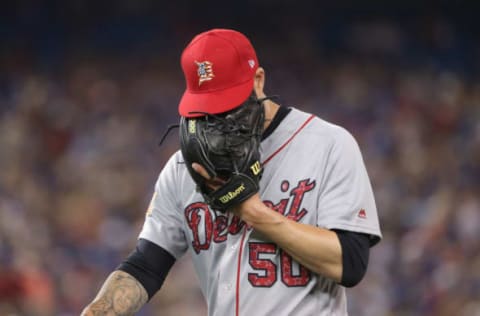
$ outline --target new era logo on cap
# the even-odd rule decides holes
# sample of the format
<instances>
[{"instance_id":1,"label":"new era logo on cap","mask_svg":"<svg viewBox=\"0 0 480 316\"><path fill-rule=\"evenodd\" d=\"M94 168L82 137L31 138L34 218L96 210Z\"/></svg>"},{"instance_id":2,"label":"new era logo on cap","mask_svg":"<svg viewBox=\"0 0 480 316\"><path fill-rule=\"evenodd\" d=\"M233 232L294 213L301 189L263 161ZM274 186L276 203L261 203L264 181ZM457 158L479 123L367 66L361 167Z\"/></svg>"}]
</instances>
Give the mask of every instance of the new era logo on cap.
<instances>
[{"instance_id":1,"label":"new era logo on cap","mask_svg":"<svg viewBox=\"0 0 480 316\"><path fill-rule=\"evenodd\" d=\"M258 60L254 49L247 37L237 31L225 29L214 29L197 35L187 46L180 59L186 82L186 88L179 105L179 112L181 116L192 117L200 115L190 112L206 112L214 114L228 111L243 103L252 94L254 77L258 66Z\"/></svg>"}]
</instances>

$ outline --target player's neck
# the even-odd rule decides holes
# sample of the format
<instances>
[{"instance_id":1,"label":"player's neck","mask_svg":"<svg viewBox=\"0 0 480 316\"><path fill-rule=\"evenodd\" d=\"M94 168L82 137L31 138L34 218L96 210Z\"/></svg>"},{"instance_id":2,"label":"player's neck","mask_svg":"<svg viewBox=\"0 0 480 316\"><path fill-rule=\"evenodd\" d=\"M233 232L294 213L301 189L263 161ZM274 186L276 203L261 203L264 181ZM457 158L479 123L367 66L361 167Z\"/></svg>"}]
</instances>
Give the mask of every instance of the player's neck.
<instances>
[{"instance_id":1,"label":"player's neck","mask_svg":"<svg viewBox=\"0 0 480 316\"><path fill-rule=\"evenodd\" d=\"M273 119L279 108L279 105L274 102L270 100L266 100L264 103L265 113L265 117L264 130L268 129L267 128L270 124Z\"/></svg>"}]
</instances>

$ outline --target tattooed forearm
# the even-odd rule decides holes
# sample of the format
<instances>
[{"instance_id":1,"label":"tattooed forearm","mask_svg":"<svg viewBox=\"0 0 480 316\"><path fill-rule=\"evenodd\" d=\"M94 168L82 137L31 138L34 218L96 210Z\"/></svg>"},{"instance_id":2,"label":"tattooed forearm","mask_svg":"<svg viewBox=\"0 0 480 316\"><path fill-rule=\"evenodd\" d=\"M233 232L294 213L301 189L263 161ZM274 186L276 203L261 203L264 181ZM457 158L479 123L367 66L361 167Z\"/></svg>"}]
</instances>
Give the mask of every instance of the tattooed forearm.
<instances>
[{"instance_id":1,"label":"tattooed forearm","mask_svg":"<svg viewBox=\"0 0 480 316\"><path fill-rule=\"evenodd\" d=\"M147 292L137 280L129 274L122 271L114 271L105 282L97 296L91 304L85 308L81 316L92 316L101 315L122 316L133 315L147 302L148 298Z\"/></svg>"}]
</instances>

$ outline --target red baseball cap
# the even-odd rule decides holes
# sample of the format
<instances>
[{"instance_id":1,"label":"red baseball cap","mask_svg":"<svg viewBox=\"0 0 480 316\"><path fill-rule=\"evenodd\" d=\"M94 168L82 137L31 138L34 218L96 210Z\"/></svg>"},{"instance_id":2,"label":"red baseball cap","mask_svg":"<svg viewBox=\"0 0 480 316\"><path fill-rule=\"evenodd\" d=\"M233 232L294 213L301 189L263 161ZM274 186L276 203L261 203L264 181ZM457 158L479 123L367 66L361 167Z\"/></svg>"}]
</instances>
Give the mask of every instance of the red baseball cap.
<instances>
[{"instance_id":1,"label":"red baseball cap","mask_svg":"<svg viewBox=\"0 0 480 316\"><path fill-rule=\"evenodd\" d=\"M186 88L179 105L179 115L187 117L193 117L202 115L194 112L205 112L216 114L228 111L240 105L251 95L253 88L254 75L258 67L258 60L254 48L246 36L239 32L227 29L212 29L196 36L183 51L181 58L181 63L186 83Z\"/></svg>"}]
</instances>

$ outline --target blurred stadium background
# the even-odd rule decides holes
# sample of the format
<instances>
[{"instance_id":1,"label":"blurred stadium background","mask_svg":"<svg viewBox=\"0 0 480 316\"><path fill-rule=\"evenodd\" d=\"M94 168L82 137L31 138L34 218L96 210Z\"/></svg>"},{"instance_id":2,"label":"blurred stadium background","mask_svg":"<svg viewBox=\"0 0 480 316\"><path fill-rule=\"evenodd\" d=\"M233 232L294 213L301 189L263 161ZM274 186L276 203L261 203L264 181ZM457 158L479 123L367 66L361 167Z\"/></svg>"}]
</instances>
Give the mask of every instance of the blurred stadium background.
<instances>
[{"instance_id":1,"label":"blurred stadium background","mask_svg":"<svg viewBox=\"0 0 480 316\"><path fill-rule=\"evenodd\" d=\"M316 1L275 1L271 0L221 1L155 1L151 0L83 1L1 1L0 15L0 315L77 315L93 297L108 274L133 247L157 176L168 156L179 148L176 136L170 135L162 148L156 146L168 124L178 121L177 104L184 87L179 61L182 49L193 35L213 27L230 27L249 35L267 72L267 93L280 95L281 104L296 106L349 129L361 145L375 192L385 240L372 250L368 274L358 287L348 290L350 315L480 315L480 24L477 17L480 7L473 2L438 1L420 5L413 1L366 1L347 4L320 4ZM163 288L138 315L207 315L188 256L177 263Z\"/></svg>"}]
</instances>

